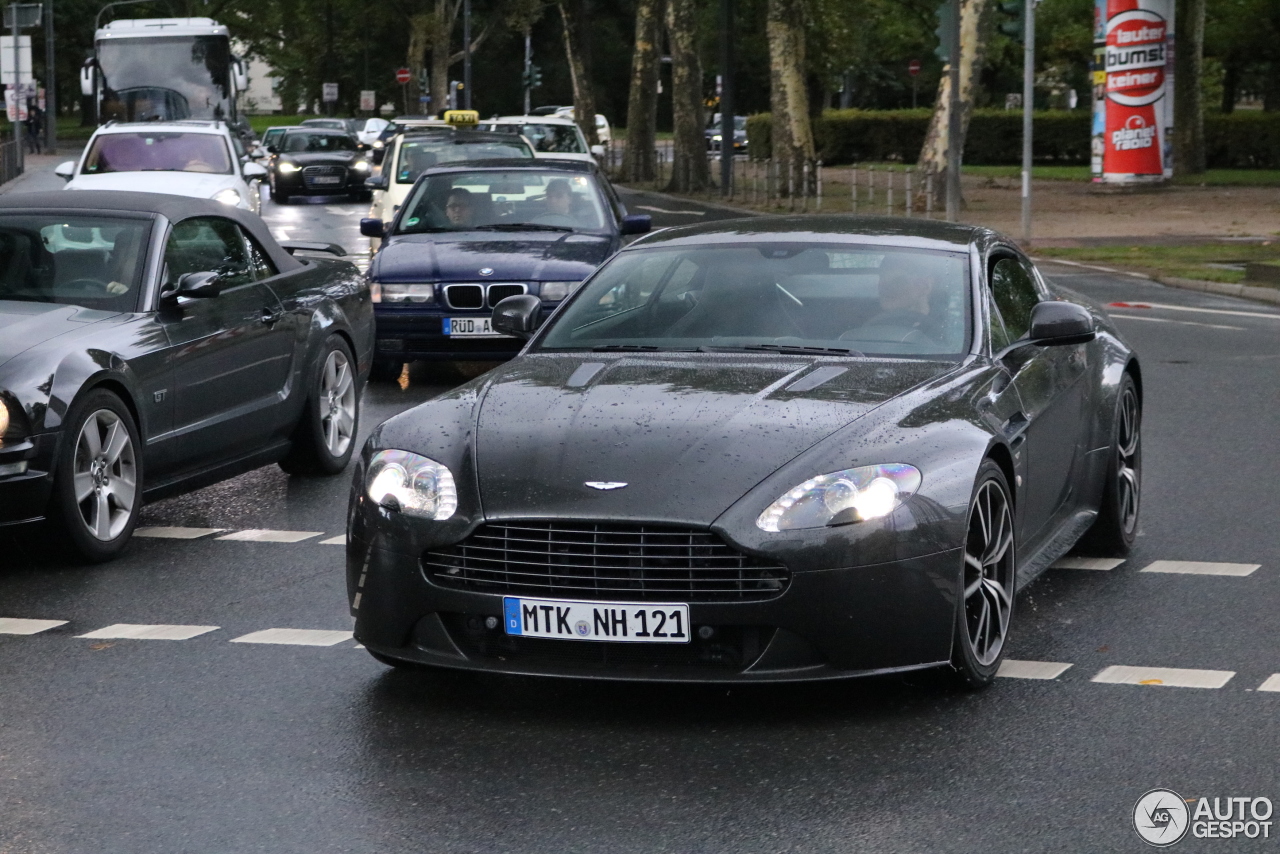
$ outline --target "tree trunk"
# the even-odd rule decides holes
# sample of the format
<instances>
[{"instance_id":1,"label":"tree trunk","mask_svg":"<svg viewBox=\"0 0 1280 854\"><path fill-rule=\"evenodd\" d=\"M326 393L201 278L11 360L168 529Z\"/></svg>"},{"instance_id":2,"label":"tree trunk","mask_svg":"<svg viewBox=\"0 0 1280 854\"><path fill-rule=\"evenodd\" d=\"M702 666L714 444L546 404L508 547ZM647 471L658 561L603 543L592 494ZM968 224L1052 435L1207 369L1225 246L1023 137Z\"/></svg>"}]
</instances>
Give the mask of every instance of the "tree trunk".
<instances>
[{"instance_id":1,"label":"tree trunk","mask_svg":"<svg viewBox=\"0 0 1280 854\"><path fill-rule=\"evenodd\" d=\"M455 15L450 0L434 0L434 8L431 16L432 22L429 34L431 54L430 89L430 113L437 115L448 108L448 84L451 37Z\"/></svg>"},{"instance_id":2,"label":"tree trunk","mask_svg":"<svg viewBox=\"0 0 1280 854\"><path fill-rule=\"evenodd\" d=\"M571 76L574 99L574 117L591 147L598 144L595 119L596 111L594 96L587 64L586 40L588 19L585 0L558 0L557 5L562 18L565 49Z\"/></svg>"},{"instance_id":3,"label":"tree trunk","mask_svg":"<svg viewBox=\"0 0 1280 854\"><path fill-rule=\"evenodd\" d=\"M702 86L702 70L697 48L697 0L669 0L666 12L672 71L673 137L673 170L667 189L672 192L698 192L706 189L709 182L709 172L706 154L705 119Z\"/></svg>"},{"instance_id":4,"label":"tree trunk","mask_svg":"<svg viewBox=\"0 0 1280 854\"><path fill-rule=\"evenodd\" d=\"M633 56L626 125L627 137L622 166L622 181L652 181L656 179L654 156L660 53L659 42L663 0L638 0L636 16L635 47Z\"/></svg>"},{"instance_id":5,"label":"tree trunk","mask_svg":"<svg viewBox=\"0 0 1280 854\"><path fill-rule=\"evenodd\" d=\"M397 104L397 109L409 113L411 104L413 113L419 112L420 103L419 96L424 93L420 90L419 81L420 73L424 67L426 54L431 44L431 32L435 17L428 12L411 16L408 20L409 34L406 61L406 66L411 72L410 82L404 86L399 100L404 102Z\"/></svg>"},{"instance_id":6,"label":"tree trunk","mask_svg":"<svg viewBox=\"0 0 1280 854\"><path fill-rule=\"evenodd\" d=\"M771 89L770 102L772 121L772 157L777 169L779 196L802 193L807 166L810 185L815 182L815 152L805 71L805 36L806 0L768 0L766 31L769 52Z\"/></svg>"},{"instance_id":7,"label":"tree trunk","mask_svg":"<svg viewBox=\"0 0 1280 854\"><path fill-rule=\"evenodd\" d=\"M1234 111L1239 79L1239 72L1237 64L1232 60L1228 60L1225 65L1221 111L1225 114L1229 114Z\"/></svg>"},{"instance_id":8,"label":"tree trunk","mask_svg":"<svg viewBox=\"0 0 1280 854\"><path fill-rule=\"evenodd\" d=\"M978 84L978 74L982 66L985 45L982 18L987 0L962 0L960 12L960 90L961 124L959 148L963 150ZM950 93L949 65L943 67L937 98L918 163L921 175L918 184L917 198L922 202L925 185L924 175L932 172L935 203L945 203Z\"/></svg>"},{"instance_id":9,"label":"tree trunk","mask_svg":"<svg viewBox=\"0 0 1280 854\"><path fill-rule=\"evenodd\" d=\"M1176 24L1177 41L1175 78L1174 131L1174 171L1180 175L1202 174L1206 167L1204 123L1203 70L1206 0L1178 0Z\"/></svg>"}]
</instances>

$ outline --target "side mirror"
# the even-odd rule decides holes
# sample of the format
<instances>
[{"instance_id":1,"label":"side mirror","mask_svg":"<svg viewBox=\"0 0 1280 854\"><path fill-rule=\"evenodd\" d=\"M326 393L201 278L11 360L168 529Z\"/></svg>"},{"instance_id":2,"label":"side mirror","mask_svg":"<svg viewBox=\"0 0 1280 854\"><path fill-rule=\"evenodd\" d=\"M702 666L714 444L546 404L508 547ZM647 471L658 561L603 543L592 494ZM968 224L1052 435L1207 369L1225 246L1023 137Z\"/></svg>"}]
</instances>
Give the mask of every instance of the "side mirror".
<instances>
[{"instance_id":1,"label":"side mirror","mask_svg":"<svg viewBox=\"0 0 1280 854\"><path fill-rule=\"evenodd\" d=\"M598 158L602 158L606 155L605 146L598 144L590 146L590 153Z\"/></svg>"},{"instance_id":2,"label":"side mirror","mask_svg":"<svg viewBox=\"0 0 1280 854\"><path fill-rule=\"evenodd\" d=\"M1032 343L1038 346L1050 346L1086 343L1096 339L1096 333L1093 317L1087 309L1077 304L1063 301L1046 301L1036 304L1032 311L1028 337Z\"/></svg>"},{"instance_id":3,"label":"side mirror","mask_svg":"<svg viewBox=\"0 0 1280 854\"><path fill-rule=\"evenodd\" d=\"M386 236L386 226L382 219L374 218L362 218L360 222L360 233L364 236L368 237L381 238Z\"/></svg>"},{"instance_id":4,"label":"side mirror","mask_svg":"<svg viewBox=\"0 0 1280 854\"><path fill-rule=\"evenodd\" d=\"M494 307L492 318L492 326L494 331L526 340L530 338L541 323L541 300L535 295L518 295L505 298Z\"/></svg>"},{"instance_id":5,"label":"side mirror","mask_svg":"<svg viewBox=\"0 0 1280 854\"><path fill-rule=\"evenodd\" d=\"M86 97L91 97L95 95L95 64L93 59L87 59L82 66L79 73L80 79L81 94Z\"/></svg>"},{"instance_id":6,"label":"side mirror","mask_svg":"<svg viewBox=\"0 0 1280 854\"><path fill-rule=\"evenodd\" d=\"M272 144L266 146L266 149L269 154L279 154L279 149L276 145Z\"/></svg>"},{"instance_id":7,"label":"side mirror","mask_svg":"<svg viewBox=\"0 0 1280 854\"><path fill-rule=\"evenodd\" d=\"M244 179L258 179L265 178L268 174L268 170L260 164L253 162L248 162L243 167L242 172Z\"/></svg>"},{"instance_id":8,"label":"side mirror","mask_svg":"<svg viewBox=\"0 0 1280 854\"><path fill-rule=\"evenodd\" d=\"M620 233L623 235L635 235L648 233L652 228L650 215L626 215L622 220L620 224Z\"/></svg>"},{"instance_id":9,"label":"side mirror","mask_svg":"<svg viewBox=\"0 0 1280 854\"><path fill-rule=\"evenodd\" d=\"M161 296L163 300L173 301L180 297L194 298L212 298L219 295L222 285L219 275L212 271L184 273L174 285L162 292Z\"/></svg>"},{"instance_id":10,"label":"side mirror","mask_svg":"<svg viewBox=\"0 0 1280 854\"><path fill-rule=\"evenodd\" d=\"M388 190L388 181L386 175L376 175L365 179L364 185L367 189L374 190Z\"/></svg>"},{"instance_id":11,"label":"side mirror","mask_svg":"<svg viewBox=\"0 0 1280 854\"><path fill-rule=\"evenodd\" d=\"M54 171L56 175L66 180L70 180L75 175L76 161L65 161L57 166Z\"/></svg>"}]
</instances>

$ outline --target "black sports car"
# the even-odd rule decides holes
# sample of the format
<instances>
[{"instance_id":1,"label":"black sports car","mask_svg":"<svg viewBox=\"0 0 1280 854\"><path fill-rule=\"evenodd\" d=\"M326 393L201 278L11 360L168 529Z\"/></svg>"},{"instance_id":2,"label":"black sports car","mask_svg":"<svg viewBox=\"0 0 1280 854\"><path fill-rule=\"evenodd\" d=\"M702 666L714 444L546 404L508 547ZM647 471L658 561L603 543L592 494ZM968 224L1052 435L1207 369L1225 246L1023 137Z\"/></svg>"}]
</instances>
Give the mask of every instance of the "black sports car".
<instances>
[{"instance_id":1,"label":"black sports car","mask_svg":"<svg viewBox=\"0 0 1280 854\"><path fill-rule=\"evenodd\" d=\"M820 679L949 666L967 686L988 684L999 668L1018 589L1083 538L1099 552L1124 552L1135 537L1139 498L1141 375L1137 358L1100 310L1073 293L1050 287L1012 242L986 229L925 221L832 217L741 220L659 232L617 253L541 326L542 303L530 296L509 297L494 310L494 328L532 337L517 359L377 427L356 466L348 528L347 579L356 637L381 661L517 673L657 680L772 681Z\"/></svg>"},{"instance_id":2,"label":"black sports car","mask_svg":"<svg viewBox=\"0 0 1280 854\"><path fill-rule=\"evenodd\" d=\"M377 319L376 374L398 374L402 363L415 360L506 359L518 352L523 342L490 328L492 306L509 295L536 294L550 310L622 245L624 235L648 232L650 217L628 215L608 181L592 162L535 160L531 158L453 164L424 170L391 223L372 218L361 220L362 233L383 241L369 268Z\"/></svg>"},{"instance_id":3,"label":"black sports car","mask_svg":"<svg viewBox=\"0 0 1280 854\"><path fill-rule=\"evenodd\" d=\"M326 248L316 244L277 244L259 217L217 202L169 195L103 192L16 194L0 197L0 526L51 517L60 524L70 545L89 561L111 558L126 545L144 502L205 485L275 461L292 474L335 474L344 468L352 453L361 393L372 355L373 317L368 287L351 263L294 258L286 248Z\"/></svg>"},{"instance_id":4,"label":"black sports car","mask_svg":"<svg viewBox=\"0 0 1280 854\"><path fill-rule=\"evenodd\" d=\"M288 130L267 148L271 155L268 165L271 196L277 203L286 204L294 195L349 195L353 198L367 200L371 195L364 183L371 173L370 163L361 150L355 137L343 131L309 127Z\"/></svg>"}]
</instances>

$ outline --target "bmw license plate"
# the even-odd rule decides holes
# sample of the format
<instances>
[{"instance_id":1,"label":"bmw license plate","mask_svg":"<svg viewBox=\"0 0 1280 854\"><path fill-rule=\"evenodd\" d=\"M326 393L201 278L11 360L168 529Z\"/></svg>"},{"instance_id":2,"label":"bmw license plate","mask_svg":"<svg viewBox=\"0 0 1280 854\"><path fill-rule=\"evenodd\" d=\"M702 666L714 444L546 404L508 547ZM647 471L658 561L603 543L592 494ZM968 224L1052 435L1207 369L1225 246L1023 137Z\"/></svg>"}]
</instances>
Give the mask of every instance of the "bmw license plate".
<instances>
[{"instance_id":1,"label":"bmw license plate","mask_svg":"<svg viewBox=\"0 0 1280 854\"><path fill-rule=\"evenodd\" d=\"M495 332L492 327L491 317L445 317L443 321L443 334L452 337L509 337L499 333Z\"/></svg>"},{"instance_id":2,"label":"bmw license plate","mask_svg":"<svg viewBox=\"0 0 1280 854\"><path fill-rule=\"evenodd\" d=\"M668 603L628 603L592 602L504 597L504 628L506 635L571 640L659 643L688 643L690 639L688 605Z\"/></svg>"}]
</instances>

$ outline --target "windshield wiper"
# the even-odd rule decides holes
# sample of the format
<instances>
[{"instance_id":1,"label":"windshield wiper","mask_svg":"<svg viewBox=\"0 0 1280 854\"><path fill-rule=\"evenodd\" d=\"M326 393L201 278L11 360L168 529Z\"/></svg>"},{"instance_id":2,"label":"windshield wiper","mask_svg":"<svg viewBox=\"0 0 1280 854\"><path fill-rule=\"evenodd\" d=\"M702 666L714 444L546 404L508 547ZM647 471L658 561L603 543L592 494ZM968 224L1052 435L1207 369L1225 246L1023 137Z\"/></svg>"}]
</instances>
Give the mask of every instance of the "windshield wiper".
<instances>
[{"instance_id":1,"label":"windshield wiper","mask_svg":"<svg viewBox=\"0 0 1280 854\"><path fill-rule=\"evenodd\" d=\"M543 231L566 232L570 233L575 230L570 227L536 223L498 223L492 224L476 226L475 230L522 230Z\"/></svg>"},{"instance_id":2,"label":"windshield wiper","mask_svg":"<svg viewBox=\"0 0 1280 854\"><path fill-rule=\"evenodd\" d=\"M797 355L826 355L853 356L860 357L865 355L860 351L844 348L835 348L813 347L797 345L756 344L754 345L746 345L737 349L752 351L764 351Z\"/></svg>"}]
</instances>

